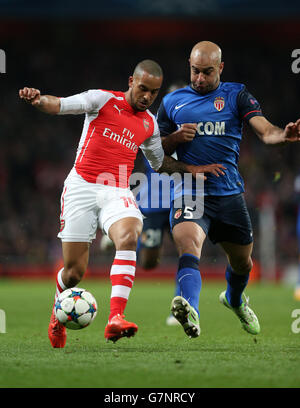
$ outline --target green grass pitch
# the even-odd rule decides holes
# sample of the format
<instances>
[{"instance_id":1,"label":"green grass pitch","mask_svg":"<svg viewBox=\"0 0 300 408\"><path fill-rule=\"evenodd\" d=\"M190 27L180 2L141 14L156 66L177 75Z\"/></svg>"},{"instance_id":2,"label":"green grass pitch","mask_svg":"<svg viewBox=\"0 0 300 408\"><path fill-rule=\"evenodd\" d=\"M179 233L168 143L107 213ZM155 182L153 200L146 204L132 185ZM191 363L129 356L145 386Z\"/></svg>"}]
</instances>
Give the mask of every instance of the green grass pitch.
<instances>
[{"instance_id":1,"label":"green grass pitch","mask_svg":"<svg viewBox=\"0 0 300 408\"><path fill-rule=\"evenodd\" d=\"M204 280L200 299L201 333L199 338L189 340L181 327L168 327L165 323L173 293L173 282L135 282L126 311L126 318L138 324L139 330L135 337L122 339L115 343L106 343L103 335L108 315L110 292L110 281L83 280L79 286L90 290L98 301L98 314L92 325L85 329L77 331L68 330L67 346L63 349L52 349L48 340L47 331L54 291L54 281L28 281L1 279L0 284L0 308L6 313L6 333L0 334L0 388L42 388L55 387L82 388L86 387L109 388L193 388L243 388L248 387L263 388L300 387L300 333L294 334L291 327L294 320L291 315L294 309L300 309L300 303L293 300L292 289L278 285L251 284L246 290L250 298L250 304L258 315L262 330L258 336L252 336L241 329L240 323L234 314L219 303L218 296L225 287L225 282L211 283Z\"/></svg>"}]
</instances>

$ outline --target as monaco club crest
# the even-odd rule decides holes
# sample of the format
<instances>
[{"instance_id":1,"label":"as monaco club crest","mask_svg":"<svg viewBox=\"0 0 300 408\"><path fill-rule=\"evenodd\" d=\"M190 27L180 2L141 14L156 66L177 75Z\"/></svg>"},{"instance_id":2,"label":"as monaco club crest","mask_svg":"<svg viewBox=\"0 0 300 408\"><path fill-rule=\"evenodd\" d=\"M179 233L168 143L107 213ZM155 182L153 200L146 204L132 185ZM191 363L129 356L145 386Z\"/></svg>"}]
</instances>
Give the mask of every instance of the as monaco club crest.
<instances>
[{"instance_id":1,"label":"as monaco club crest","mask_svg":"<svg viewBox=\"0 0 300 408\"><path fill-rule=\"evenodd\" d=\"M220 111L224 108L225 104L225 101L223 97L216 97L214 101L214 107L219 111Z\"/></svg>"},{"instance_id":2,"label":"as monaco club crest","mask_svg":"<svg viewBox=\"0 0 300 408\"><path fill-rule=\"evenodd\" d=\"M180 218L180 217L182 213L182 209L177 209L174 215L175 220L176 219Z\"/></svg>"}]
</instances>

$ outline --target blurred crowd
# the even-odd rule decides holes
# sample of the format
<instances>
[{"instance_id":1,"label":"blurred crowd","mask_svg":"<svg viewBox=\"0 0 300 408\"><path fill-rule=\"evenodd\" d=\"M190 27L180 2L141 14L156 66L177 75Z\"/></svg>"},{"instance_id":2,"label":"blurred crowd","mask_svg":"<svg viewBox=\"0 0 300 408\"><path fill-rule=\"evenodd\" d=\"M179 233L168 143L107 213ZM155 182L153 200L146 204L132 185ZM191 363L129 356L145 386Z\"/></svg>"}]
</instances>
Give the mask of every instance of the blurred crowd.
<instances>
[{"instance_id":1,"label":"blurred crowd","mask_svg":"<svg viewBox=\"0 0 300 408\"><path fill-rule=\"evenodd\" d=\"M4 45L7 55L7 73L1 76L0 139L0 263L43 264L56 262L61 256L61 243L56 236L59 228L60 196L65 178L72 167L83 123L84 116L49 116L37 111L18 98L19 87L30 86L40 89L43 94L67 96L89 89L97 88L126 90L128 77L137 63L144 58L152 58L160 63L165 73L164 87L152 109L154 114L168 86L179 80L189 81L188 58L192 44L202 39L209 39L218 43L222 47L225 66L222 81L244 82L248 89L260 102L265 116L273 123L281 127L299 117L300 77L291 72L290 48L283 45L265 46L261 38L245 44L238 37L231 42L209 36L191 41L172 43L164 41L155 44L121 40L112 43L92 35L85 37L77 28L65 30L62 25L45 25L45 32L23 34L16 40L9 36ZM266 146L245 125L240 158L240 170L245 180L246 190L245 194L253 224L255 237L254 256L258 258L259 238L258 227L261 208L267 203L274 211L276 222L276 254L278 264L294 262L297 257L296 226L296 211L297 205L293 188L294 179L300 170L300 145ZM218 262L222 255L218 248L207 242L204 247L202 262ZM99 250L100 230L97 239L91 246L91 263L102 263L107 261L108 255ZM166 236L163 262L176 262L174 250L170 237Z\"/></svg>"}]
</instances>

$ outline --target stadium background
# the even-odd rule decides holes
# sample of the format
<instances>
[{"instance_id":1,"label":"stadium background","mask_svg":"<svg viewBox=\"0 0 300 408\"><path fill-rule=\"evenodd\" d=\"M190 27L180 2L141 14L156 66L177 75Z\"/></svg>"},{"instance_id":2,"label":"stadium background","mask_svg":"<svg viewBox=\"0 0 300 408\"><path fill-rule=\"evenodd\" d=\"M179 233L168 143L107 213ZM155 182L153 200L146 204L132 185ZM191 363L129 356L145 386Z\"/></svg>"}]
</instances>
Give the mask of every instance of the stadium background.
<instances>
[{"instance_id":1,"label":"stadium background","mask_svg":"<svg viewBox=\"0 0 300 408\"><path fill-rule=\"evenodd\" d=\"M202 40L212 40L222 47L225 67L221 80L243 82L260 102L265 115L274 125L283 126L299 117L300 74L292 73L292 50L300 48L299 2L294 1L286 2L218 0L160 1L129 0L104 2L89 1L83 6L81 1L44 3L32 0L25 2L15 1L0 1L0 48L6 52L6 74L0 74L1 92L0 125L0 276L47 276L54 273L61 261L61 243L56 236L59 228L60 197L63 182L73 163L83 121L83 116L50 117L33 109L19 100L18 89L28 85L38 88L44 93L66 96L92 88L127 90L127 78L138 61L151 57L163 66L165 77L163 88L151 111L155 112L162 97L170 83L189 79L188 58L193 43ZM298 257L295 225L297 204L293 189L294 178L299 171L299 145L266 147L246 126L241 147L240 170L245 180L247 201L254 228L255 239L254 256L258 273L263 262L262 277L293 280ZM204 277L223 277L225 260L220 249L206 241L200 268ZM138 276L173 276L178 261L170 237L165 237L161 267L151 273L140 270ZM100 233L91 248L89 275L107 276L113 255L99 251Z\"/></svg>"}]
</instances>

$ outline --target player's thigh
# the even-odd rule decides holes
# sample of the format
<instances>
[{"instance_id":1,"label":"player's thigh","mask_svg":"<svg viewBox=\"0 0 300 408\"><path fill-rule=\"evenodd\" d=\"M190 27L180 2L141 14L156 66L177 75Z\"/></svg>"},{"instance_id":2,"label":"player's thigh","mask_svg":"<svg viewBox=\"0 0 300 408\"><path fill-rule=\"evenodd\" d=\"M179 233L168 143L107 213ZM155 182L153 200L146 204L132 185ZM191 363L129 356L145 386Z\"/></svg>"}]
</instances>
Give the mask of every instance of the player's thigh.
<instances>
[{"instance_id":1,"label":"player's thigh","mask_svg":"<svg viewBox=\"0 0 300 408\"><path fill-rule=\"evenodd\" d=\"M143 226L143 217L137 205L134 197L131 191L127 189L120 189L116 188L109 191L100 207L99 220L99 226L104 230L107 235L111 238L110 231L111 226L118 221L127 218L134 218L140 221L133 224ZM124 225L128 225L126 221L125 221Z\"/></svg>"},{"instance_id":2,"label":"player's thigh","mask_svg":"<svg viewBox=\"0 0 300 408\"><path fill-rule=\"evenodd\" d=\"M206 238L206 234L201 226L194 222L189 221L185 221L175 225L172 231L174 240L179 256L181 256L185 253L191 254L200 258L203 244Z\"/></svg>"},{"instance_id":3,"label":"player's thigh","mask_svg":"<svg viewBox=\"0 0 300 408\"><path fill-rule=\"evenodd\" d=\"M206 214L198 211L196 207L195 208L184 206L181 208L177 208L174 201L171 206L170 217L170 223L172 231L172 235L179 255L180 256L184 253L188 253L200 258L203 244L209 230L210 224L210 219Z\"/></svg>"},{"instance_id":4,"label":"player's thigh","mask_svg":"<svg viewBox=\"0 0 300 408\"><path fill-rule=\"evenodd\" d=\"M60 217L61 227L58 236L63 242L86 242L91 243L94 238L95 238L98 224L98 220L99 208L96 202L96 185L92 185L84 181L76 181L74 182L66 182L61 198L61 212Z\"/></svg>"},{"instance_id":5,"label":"player's thigh","mask_svg":"<svg viewBox=\"0 0 300 408\"><path fill-rule=\"evenodd\" d=\"M251 256L253 248L253 244L252 242L248 244L242 245L234 243L228 242L220 242L220 244L224 250L230 264L235 272L239 274L248 274L251 270L253 265Z\"/></svg>"}]
</instances>

